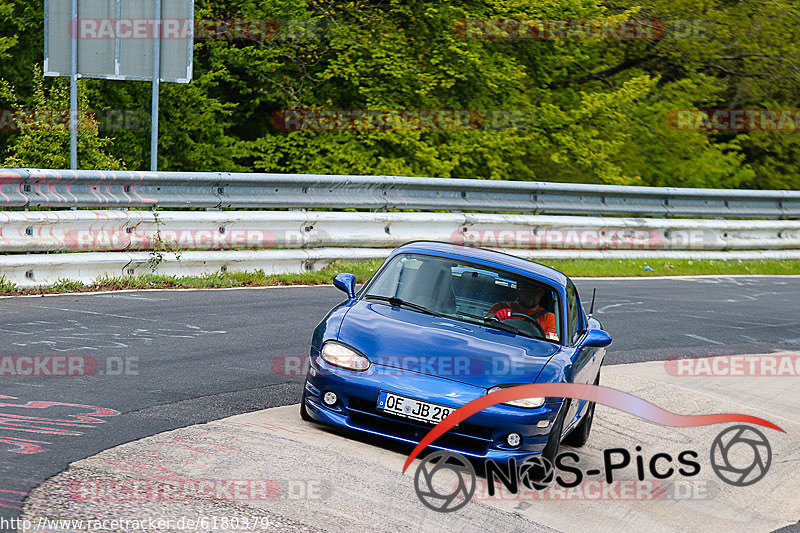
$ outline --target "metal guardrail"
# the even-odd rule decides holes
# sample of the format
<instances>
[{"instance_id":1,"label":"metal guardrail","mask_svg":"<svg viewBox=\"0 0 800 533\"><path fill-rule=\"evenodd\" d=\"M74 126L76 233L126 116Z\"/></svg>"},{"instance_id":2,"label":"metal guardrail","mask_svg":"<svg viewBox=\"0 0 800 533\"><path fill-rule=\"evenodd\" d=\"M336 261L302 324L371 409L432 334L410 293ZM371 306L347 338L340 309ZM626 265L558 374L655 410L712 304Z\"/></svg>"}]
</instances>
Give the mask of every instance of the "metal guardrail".
<instances>
[{"instance_id":1,"label":"metal guardrail","mask_svg":"<svg viewBox=\"0 0 800 533\"><path fill-rule=\"evenodd\" d=\"M319 270L339 259L357 260L385 258L393 250L385 248L314 248L316 249L220 251L190 251L165 254L155 270L155 274L182 276L227 271L263 271L267 274L296 273ZM152 254L148 252L91 252L87 253L41 254L21 254L0 256L0 273L8 281L23 289L52 284L65 279L89 284L104 276L117 277L133 276L151 273ZM538 261L553 259L637 259L660 258L706 260L759 260L763 259L800 260L800 250L750 251L612 250L507 250L514 255Z\"/></svg>"},{"instance_id":2,"label":"metal guardrail","mask_svg":"<svg viewBox=\"0 0 800 533\"><path fill-rule=\"evenodd\" d=\"M177 254L169 252L164 253L154 272L161 275L190 276L223 271L251 271L261 270L267 274L296 273L318 270L343 257L348 257L355 260L385 257L390 250L357 249L332 249L298 250L192 251ZM151 266L152 254L145 252L91 252L83 253L12 255L0 256L0 272L5 280L21 288L28 288L56 283L62 279L90 284L103 277L122 277L149 274L154 271Z\"/></svg>"},{"instance_id":3,"label":"metal guardrail","mask_svg":"<svg viewBox=\"0 0 800 533\"><path fill-rule=\"evenodd\" d=\"M410 240L425 239L503 249L529 259L594 258L800 259L800 220L717 220L721 218L800 219L800 191L760 191L627 187L619 186L402 177L201 173L170 173L0 169L0 208L50 207L57 210L0 212L0 254L0 276L22 288L54 283L61 279L90 282L103 275L122 276L149 273L155 248L165 260L157 265L156 273L180 275L261 269L268 273L315 271L340 258L361 259L386 257L391 248ZM290 211L160 211L120 209L154 207L168 208L276 208ZM303 211L297 209L349 209L377 211L392 210L452 211L448 213ZM663 218L603 218L596 215L654 216ZM63 210L70 207L100 207L106 210ZM535 213L576 214L584 216L542 216ZM526 213L521 215L480 213L493 212ZM678 217L704 217L704 221ZM56 251L77 253L29 253Z\"/></svg>"},{"instance_id":4,"label":"metal guardrail","mask_svg":"<svg viewBox=\"0 0 800 533\"><path fill-rule=\"evenodd\" d=\"M605 215L672 217L716 217L785 219L800 218L800 191L778 191L663 188L535 182L380 176L349 176L277 174L85 171L26 169L0 169L0 207L115 207L218 208L359 209L380 210L393 209Z\"/></svg>"},{"instance_id":5,"label":"metal guardrail","mask_svg":"<svg viewBox=\"0 0 800 533\"><path fill-rule=\"evenodd\" d=\"M285 211L164 211L160 212L120 210L60 210L56 211L0 212L0 252L80 251L85 252L154 250L308 249L329 247L392 248L409 241L424 239L476 246L529 250L719 250L800 250L800 221L656 219L462 213L395 212L391 213Z\"/></svg>"}]
</instances>

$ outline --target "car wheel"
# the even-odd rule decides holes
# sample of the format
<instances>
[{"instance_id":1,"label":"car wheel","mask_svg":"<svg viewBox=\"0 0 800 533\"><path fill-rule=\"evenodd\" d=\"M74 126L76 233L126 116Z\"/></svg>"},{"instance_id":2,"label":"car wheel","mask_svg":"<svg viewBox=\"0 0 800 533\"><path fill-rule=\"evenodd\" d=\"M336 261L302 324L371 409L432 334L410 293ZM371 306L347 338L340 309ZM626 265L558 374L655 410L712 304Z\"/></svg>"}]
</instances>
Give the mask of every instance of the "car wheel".
<instances>
[{"instance_id":1,"label":"car wheel","mask_svg":"<svg viewBox=\"0 0 800 533\"><path fill-rule=\"evenodd\" d=\"M589 402L588 410L581 421L567 437L564 441L564 444L574 447L582 447L588 440L591 429L594 416L595 406L596 406L595 402ZM599 385L599 372L594 384Z\"/></svg>"},{"instance_id":2,"label":"car wheel","mask_svg":"<svg viewBox=\"0 0 800 533\"><path fill-rule=\"evenodd\" d=\"M308 413L306 406L306 401L305 384L304 386L303 393L300 404L300 415L302 420L310 422L315 421Z\"/></svg>"}]
</instances>

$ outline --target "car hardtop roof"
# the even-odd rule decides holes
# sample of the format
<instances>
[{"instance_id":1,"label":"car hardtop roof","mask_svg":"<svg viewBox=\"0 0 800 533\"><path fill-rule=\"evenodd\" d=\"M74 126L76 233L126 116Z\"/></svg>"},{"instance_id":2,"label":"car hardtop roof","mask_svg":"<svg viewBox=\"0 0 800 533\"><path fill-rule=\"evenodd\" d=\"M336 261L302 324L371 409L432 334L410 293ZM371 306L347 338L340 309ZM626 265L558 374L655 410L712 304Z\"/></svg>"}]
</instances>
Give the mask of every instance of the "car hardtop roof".
<instances>
[{"instance_id":1,"label":"car hardtop roof","mask_svg":"<svg viewBox=\"0 0 800 533\"><path fill-rule=\"evenodd\" d=\"M415 253L435 255L444 254L468 261L485 263L489 265L507 269L510 268L546 279L556 284L564 286L568 283L569 278L564 274L550 267L535 262L497 251L473 247L469 247L447 243L431 241L414 241L405 244L393 251L392 255L403 253Z\"/></svg>"}]
</instances>

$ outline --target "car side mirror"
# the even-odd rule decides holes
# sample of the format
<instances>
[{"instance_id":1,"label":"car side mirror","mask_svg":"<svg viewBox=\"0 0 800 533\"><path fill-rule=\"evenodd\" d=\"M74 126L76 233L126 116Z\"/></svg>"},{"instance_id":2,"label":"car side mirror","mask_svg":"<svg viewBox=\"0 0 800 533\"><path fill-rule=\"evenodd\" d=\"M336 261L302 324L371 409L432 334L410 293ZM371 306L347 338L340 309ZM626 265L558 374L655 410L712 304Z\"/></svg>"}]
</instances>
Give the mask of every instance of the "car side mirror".
<instances>
[{"instance_id":1,"label":"car side mirror","mask_svg":"<svg viewBox=\"0 0 800 533\"><path fill-rule=\"evenodd\" d=\"M356 276L350 273L339 273L333 279L333 285L347 294L349 299L355 299Z\"/></svg>"},{"instance_id":2,"label":"car side mirror","mask_svg":"<svg viewBox=\"0 0 800 533\"><path fill-rule=\"evenodd\" d=\"M606 347L611 344L612 340L611 336L605 331L601 329L589 329L581 343L581 347Z\"/></svg>"}]
</instances>

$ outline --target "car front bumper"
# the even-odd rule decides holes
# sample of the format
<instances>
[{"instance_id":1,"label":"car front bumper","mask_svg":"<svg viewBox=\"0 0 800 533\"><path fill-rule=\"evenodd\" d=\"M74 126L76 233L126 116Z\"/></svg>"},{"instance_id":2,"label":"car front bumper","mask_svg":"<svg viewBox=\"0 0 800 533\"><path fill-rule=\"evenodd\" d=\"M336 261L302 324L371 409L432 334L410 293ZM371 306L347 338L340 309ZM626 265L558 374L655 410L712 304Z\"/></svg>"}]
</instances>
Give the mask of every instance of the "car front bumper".
<instances>
[{"instance_id":1,"label":"car front bumper","mask_svg":"<svg viewBox=\"0 0 800 533\"><path fill-rule=\"evenodd\" d=\"M370 370L362 372L333 367L318 357L312 357L311 366L307 377L304 394L305 407L310 416L319 422L415 445L433 428L433 424L400 417L385 412L376 406L380 390L436 404L457 408L488 393L486 389L456 381L396 368L372 366ZM450 430L434 442L429 448L453 451L475 459L505 461L510 458L520 459L541 453L547 443L552 427L563 403L560 399L548 402L538 409L526 409L503 405L495 405L477 413ZM330 407L323 404L320 397L329 390L338 396L338 402ZM509 447L505 438L513 431L523 437L519 446Z\"/></svg>"}]
</instances>

